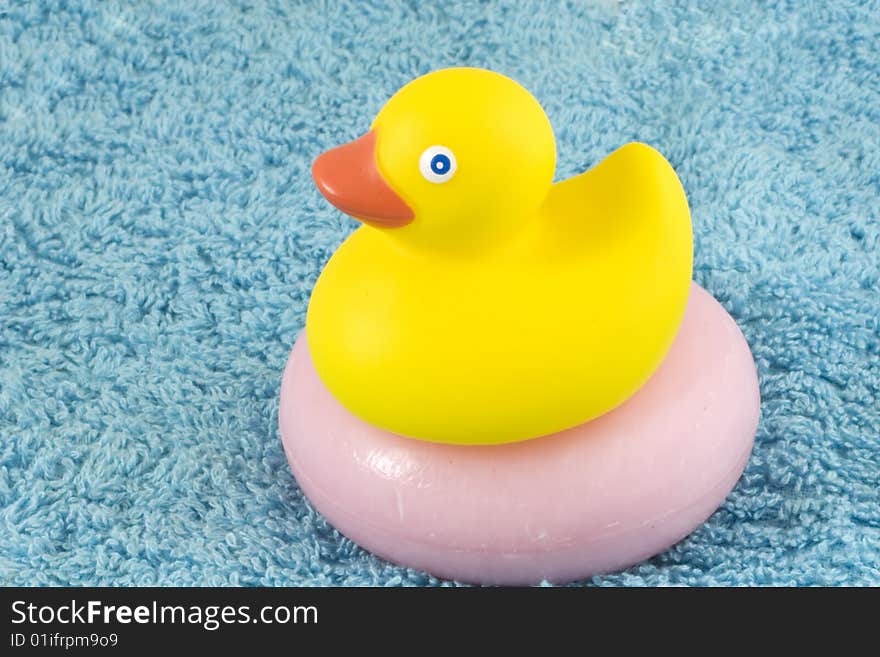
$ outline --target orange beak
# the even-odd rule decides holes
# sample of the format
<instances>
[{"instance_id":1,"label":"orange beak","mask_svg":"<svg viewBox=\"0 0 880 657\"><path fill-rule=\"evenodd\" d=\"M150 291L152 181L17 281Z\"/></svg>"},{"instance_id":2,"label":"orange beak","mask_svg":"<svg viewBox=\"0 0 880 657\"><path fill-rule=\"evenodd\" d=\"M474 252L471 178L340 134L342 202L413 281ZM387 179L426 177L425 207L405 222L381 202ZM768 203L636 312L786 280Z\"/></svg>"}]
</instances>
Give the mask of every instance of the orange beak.
<instances>
[{"instance_id":1,"label":"orange beak","mask_svg":"<svg viewBox=\"0 0 880 657\"><path fill-rule=\"evenodd\" d=\"M312 167L312 176L320 192L335 207L359 220L376 227L384 228L404 226L413 220L414 214L412 210L385 181L378 168L376 158L376 132L371 130L360 138L325 152L316 159Z\"/></svg>"}]
</instances>

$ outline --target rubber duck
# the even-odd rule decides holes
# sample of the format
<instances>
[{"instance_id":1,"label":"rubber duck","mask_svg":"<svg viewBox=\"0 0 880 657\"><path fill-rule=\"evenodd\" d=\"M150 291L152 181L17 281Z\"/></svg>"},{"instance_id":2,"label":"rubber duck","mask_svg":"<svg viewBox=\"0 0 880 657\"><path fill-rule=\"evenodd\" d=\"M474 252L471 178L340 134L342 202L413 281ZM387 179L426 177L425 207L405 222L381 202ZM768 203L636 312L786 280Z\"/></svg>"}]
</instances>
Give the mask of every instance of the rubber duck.
<instances>
[{"instance_id":1,"label":"rubber duck","mask_svg":"<svg viewBox=\"0 0 880 657\"><path fill-rule=\"evenodd\" d=\"M538 101L522 86L502 74L475 68L451 68L430 73L407 84L388 101L364 136L318 156L311 172L319 190L334 206L364 223L334 253L316 284L308 308L306 329L315 369L330 392L347 410L372 425L408 437L443 443L486 444L514 442L554 433L584 423L617 407L645 383L665 357L681 322L691 286L692 234L688 202L675 171L659 152L642 143L627 143L584 174L553 184L556 150L552 126Z\"/></svg>"}]
</instances>

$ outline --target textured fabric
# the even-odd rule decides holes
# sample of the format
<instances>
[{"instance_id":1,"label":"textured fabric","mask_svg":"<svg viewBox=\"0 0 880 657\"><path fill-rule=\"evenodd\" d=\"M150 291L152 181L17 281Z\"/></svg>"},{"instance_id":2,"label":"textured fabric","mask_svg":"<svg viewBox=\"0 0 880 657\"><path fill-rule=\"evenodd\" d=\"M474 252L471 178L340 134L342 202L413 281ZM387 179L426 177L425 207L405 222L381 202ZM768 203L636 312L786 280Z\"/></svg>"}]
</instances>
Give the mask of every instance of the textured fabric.
<instances>
[{"instance_id":1,"label":"textured fabric","mask_svg":"<svg viewBox=\"0 0 880 657\"><path fill-rule=\"evenodd\" d=\"M0 578L3 584L439 584L429 576L390 565L341 538L304 500L285 462L276 426L279 380L319 270L354 224L322 200L309 178L310 162L320 151L363 132L391 92L420 73L448 65L486 66L517 78L543 102L557 133L559 179L584 170L627 141L639 139L660 148L678 170L693 206L696 280L719 299L743 329L756 357L764 399L754 455L740 484L705 526L669 551L641 565L593 581L603 584L880 584L880 299L880 7L877 2L700 3L578 2L235 2L75 3L6 1L0 7Z\"/></svg>"}]
</instances>

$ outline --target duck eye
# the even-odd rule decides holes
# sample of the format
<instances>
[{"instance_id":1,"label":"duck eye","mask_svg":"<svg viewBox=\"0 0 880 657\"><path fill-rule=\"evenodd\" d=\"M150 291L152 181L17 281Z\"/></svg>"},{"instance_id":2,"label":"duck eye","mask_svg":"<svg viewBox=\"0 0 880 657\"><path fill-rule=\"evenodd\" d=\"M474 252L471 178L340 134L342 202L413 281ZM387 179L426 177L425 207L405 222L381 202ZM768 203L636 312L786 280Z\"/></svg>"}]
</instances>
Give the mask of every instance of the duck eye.
<instances>
[{"instance_id":1,"label":"duck eye","mask_svg":"<svg viewBox=\"0 0 880 657\"><path fill-rule=\"evenodd\" d=\"M451 179L456 169L456 160L454 155L451 150L443 146L431 146L422 153L419 163L420 171L424 178L430 182L435 183L444 183Z\"/></svg>"}]
</instances>

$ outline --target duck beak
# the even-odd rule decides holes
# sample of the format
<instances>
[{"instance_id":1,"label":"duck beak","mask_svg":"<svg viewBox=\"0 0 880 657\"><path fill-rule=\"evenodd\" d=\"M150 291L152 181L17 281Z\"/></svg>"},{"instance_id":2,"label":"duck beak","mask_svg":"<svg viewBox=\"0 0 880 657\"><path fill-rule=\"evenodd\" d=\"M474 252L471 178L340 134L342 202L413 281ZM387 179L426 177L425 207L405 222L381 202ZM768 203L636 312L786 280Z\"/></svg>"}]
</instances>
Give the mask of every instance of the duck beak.
<instances>
[{"instance_id":1,"label":"duck beak","mask_svg":"<svg viewBox=\"0 0 880 657\"><path fill-rule=\"evenodd\" d=\"M360 138L325 152L316 159L312 167L312 176L320 192L329 202L342 211L365 223L381 228L398 227L408 224L414 217L413 211L386 182L378 168L376 154L376 131L371 130Z\"/></svg>"}]
</instances>

